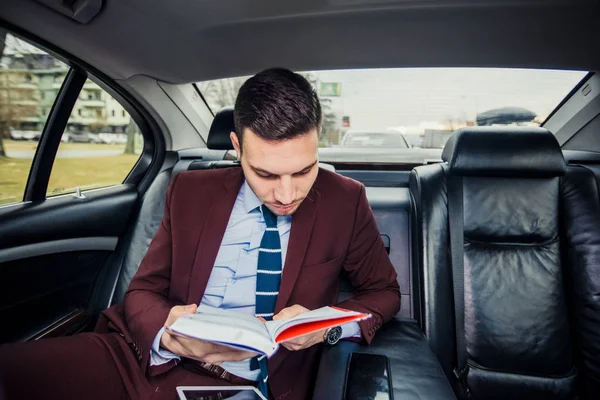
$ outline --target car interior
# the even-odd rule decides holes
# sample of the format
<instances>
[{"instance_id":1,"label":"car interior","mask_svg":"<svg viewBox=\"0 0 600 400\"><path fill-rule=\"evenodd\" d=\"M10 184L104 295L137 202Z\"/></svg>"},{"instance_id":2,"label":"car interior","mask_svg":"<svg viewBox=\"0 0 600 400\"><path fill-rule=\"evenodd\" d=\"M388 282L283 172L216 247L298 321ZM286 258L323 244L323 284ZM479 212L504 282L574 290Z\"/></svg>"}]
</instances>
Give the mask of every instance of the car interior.
<instances>
[{"instance_id":1,"label":"car interior","mask_svg":"<svg viewBox=\"0 0 600 400\"><path fill-rule=\"evenodd\" d=\"M465 126L454 130L436 158L421 162L345 161L321 159L319 166L362 182L387 251L397 273L402 302L397 316L379 329L371 345L346 341L323 349L312 398L317 399L513 399L594 399L600 392L600 80L600 7L595 1L551 0L339 0L295 2L234 0L219 2L4 0L0 6L0 29L63 62L67 73L50 105L31 158L20 198L0 206L0 343L37 340L91 331L101 311L121 301L163 217L166 191L173 177L182 171L240 168L228 136L234 130L233 103L212 110L197 82L252 75L268 67L283 66L296 71L396 68L519 68L586 72L538 126ZM143 141L131 167L118 184L49 196L53 170L65 130L90 80L110 95L135 122ZM352 296L352 286L340 276L340 300Z\"/></svg>"}]
</instances>

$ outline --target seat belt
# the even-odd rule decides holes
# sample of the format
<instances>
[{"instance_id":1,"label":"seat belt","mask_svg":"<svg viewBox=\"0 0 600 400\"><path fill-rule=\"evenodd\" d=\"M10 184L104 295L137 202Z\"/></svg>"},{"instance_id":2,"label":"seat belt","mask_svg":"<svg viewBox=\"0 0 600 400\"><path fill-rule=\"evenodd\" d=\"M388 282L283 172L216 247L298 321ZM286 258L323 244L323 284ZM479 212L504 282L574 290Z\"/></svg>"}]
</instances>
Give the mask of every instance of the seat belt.
<instances>
[{"instance_id":1,"label":"seat belt","mask_svg":"<svg viewBox=\"0 0 600 400\"><path fill-rule=\"evenodd\" d=\"M454 308L455 312L456 357L457 364L454 370L455 375L462 387L464 394L468 394L468 389L466 385L466 373L468 372L467 359L467 352L465 340L464 311L464 224L463 201L463 184L461 176L448 175L448 185L447 189L448 199L448 210L450 241L450 245L453 279Z\"/></svg>"}]
</instances>

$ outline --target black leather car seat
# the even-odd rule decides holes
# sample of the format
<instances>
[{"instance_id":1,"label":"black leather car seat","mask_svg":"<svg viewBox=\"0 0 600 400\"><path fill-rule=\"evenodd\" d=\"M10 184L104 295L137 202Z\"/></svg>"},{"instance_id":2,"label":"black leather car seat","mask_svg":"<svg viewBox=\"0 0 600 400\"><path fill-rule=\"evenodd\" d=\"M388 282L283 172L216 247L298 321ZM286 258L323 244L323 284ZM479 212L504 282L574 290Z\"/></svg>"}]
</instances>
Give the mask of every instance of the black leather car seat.
<instances>
[{"instance_id":1,"label":"black leather car seat","mask_svg":"<svg viewBox=\"0 0 600 400\"><path fill-rule=\"evenodd\" d=\"M410 187L417 209L415 236L418 252L416 267L421 286L422 324L430 345L459 396L475 399L564 399L593 396L591 390L598 387L600 318L598 311L600 274L599 194L589 195L594 181L593 174L583 168L567 167L554 135L541 128L468 128L457 131L449 141L443 153L445 163L418 167L411 174ZM456 279L459 308L455 311L453 272L461 263L452 257L462 251L463 283ZM450 222L453 218L461 222L462 237L450 237ZM449 201L457 192L462 210L449 215ZM464 357L463 368L455 368Z\"/></svg>"}]
</instances>

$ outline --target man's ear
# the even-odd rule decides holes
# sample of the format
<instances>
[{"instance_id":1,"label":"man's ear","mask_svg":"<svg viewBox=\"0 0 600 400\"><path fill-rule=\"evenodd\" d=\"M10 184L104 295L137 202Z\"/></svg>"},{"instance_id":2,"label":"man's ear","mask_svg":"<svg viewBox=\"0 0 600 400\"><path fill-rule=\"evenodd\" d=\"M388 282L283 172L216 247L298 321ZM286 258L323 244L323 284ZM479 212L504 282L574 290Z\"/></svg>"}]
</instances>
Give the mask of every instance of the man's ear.
<instances>
[{"instance_id":1,"label":"man's ear","mask_svg":"<svg viewBox=\"0 0 600 400\"><path fill-rule=\"evenodd\" d=\"M230 132L230 139L234 148L235 152L236 151L238 158L241 156L241 149L239 141L237 136L234 131Z\"/></svg>"}]
</instances>

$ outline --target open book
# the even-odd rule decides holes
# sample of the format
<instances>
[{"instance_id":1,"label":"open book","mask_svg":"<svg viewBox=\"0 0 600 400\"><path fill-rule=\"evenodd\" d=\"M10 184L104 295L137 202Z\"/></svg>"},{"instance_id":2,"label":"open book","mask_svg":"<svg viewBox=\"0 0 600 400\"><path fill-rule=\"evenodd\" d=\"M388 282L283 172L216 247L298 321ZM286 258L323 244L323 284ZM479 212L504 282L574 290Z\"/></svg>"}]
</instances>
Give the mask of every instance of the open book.
<instances>
[{"instance_id":1,"label":"open book","mask_svg":"<svg viewBox=\"0 0 600 400\"><path fill-rule=\"evenodd\" d=\"M284 320L263 322L256 317L228 310L224 310L206 306L199 306L196 313L178 318L167 330L177 334L231 347L255 352L270 357L277 349L279 343L307 334L340 325L369 318L371 315L333 307L325 307L304 313L290 319Z\"/></svg>"}]
</instances>

